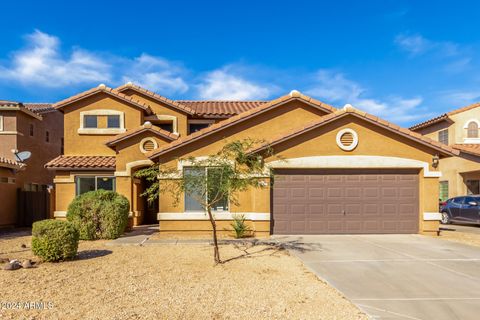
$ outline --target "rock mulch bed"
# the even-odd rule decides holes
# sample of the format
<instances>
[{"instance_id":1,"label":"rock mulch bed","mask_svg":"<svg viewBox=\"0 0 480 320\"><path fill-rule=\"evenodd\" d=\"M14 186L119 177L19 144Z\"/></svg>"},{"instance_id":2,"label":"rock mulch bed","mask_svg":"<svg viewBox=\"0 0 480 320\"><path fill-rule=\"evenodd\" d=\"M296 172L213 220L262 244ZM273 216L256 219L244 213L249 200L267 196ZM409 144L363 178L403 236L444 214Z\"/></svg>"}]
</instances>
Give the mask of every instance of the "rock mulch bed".
<instances>
[{"instance_id":1,"label":"rock mulch bed","mask_svg":"<svg viewBox=\"0 0 480 320\"><path fill-rule=\"evenodd\" d=\"M440 234L439 238L447 240L461 243L474 246L480 246L480 234L471 233L456 231L442 230Z\"/></svg>"},{"instance_id":2,"label":"rock mulch bed","mask_svg":"<svg viewBox=\"0 0 480 320\"><path fill-rule=\"evenodd\" d=\"M0 319L227 319L368 319L363 313L337 291L306 270L299 260L289 255L287 251L267 246L241 247L235 244L222 245L220 249L223 259L230 259L228 263L213 266L211 245L122 246L114 247L105 245L106 241L80 242L78 260L59 263L41 263L35 268L27 269L21 268L13 272L0 270L0 281L2 288ZM38 261L30 252L30 237L23 236L0 240L0 258ZM12 302L27 303L38 308L26 308ZM21 248L21 244L27 244L27 248ZM13 305L20 307L12 310Z\"/></svg>"}]
</instances>

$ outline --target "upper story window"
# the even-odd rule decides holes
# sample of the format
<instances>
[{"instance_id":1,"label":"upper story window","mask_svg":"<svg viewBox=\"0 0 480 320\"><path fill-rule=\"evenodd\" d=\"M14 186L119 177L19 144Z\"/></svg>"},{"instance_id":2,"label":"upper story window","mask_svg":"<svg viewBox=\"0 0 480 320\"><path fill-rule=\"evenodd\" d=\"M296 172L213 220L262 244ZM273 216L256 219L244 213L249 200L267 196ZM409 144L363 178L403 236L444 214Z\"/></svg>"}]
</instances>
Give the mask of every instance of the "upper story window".
<instances>
[{"instance_id":1,"label":"upper story window","mask_svg":"<svg viewBox=\"0 0 480 320\"><path fill-rule=\"evenodd\" d=\"M149 116L145 118L145 120L150 121L156 126L166 131L173 133L178 133L177 123L178 123L177 117L172 115L168 115L154 114L156 115Z\"/></svg>"},{"instance_id":2,"label":"upper story window","mask_svg":"<svg viewBox=\"0 0 480 320\"><path fill-rule=\"evenodd\" d=\"M470 138L478 138L478 129L479 131L478 123L474 121L470 121L468 124L467 129L467 137Z\"/></svg>"},{"instance_id":3,"label":"upper story window","mask_svg":"<svg viewBox=\"0 0 480 320\"><path fill-rule=\"evenodd\" d=\"M107 127L110 128L120 128L120 115L108 115L107 118Z\"/></svg>"},{"instance_id":4,"label":"upper story window","mask_svg":"<svg viewBox=\"0 0 480 320\"><path fill-rule=\"evenodd\" d=\"M4 131L3 117L4 116L0 115L0 131Z\"/></svg>"},{"instance_id":5,"label":"upper story window","mask_svg":"<svg viewBox=\"0 0 480 320\"><path fill-rule=\"evenodd\" d=\"M107 134L113 134L111 135L122 133L126 131L125 124L124 113L120 111L104 109L99 109L97 110L92 110L80 112L80 127L77 132L80 134L93 134L91 135L100 134L102 135Z\"/></svg>"},{"instance_id":6,"label":"upper story window","mask_svg":"<svg viewBox=\"0 0 480 320\"><path fill-rule=\"evenodd\" d=\"M438 132L438 141L443 144L448 145L449 141L448 136L448 129L445 129Z\"/></svg>"},{"instance_id":7,"label":"upper story window","mask_svg":"<svg viewBox=\"0 0 480 320\"><path fill-rule=\"evenodd\" d=\"M212 124L214 123L214 121L208 120L190 120L188 126L188 134L190 134L198 131L208 127Z\"/></svg>"},{"instance_id":8,"label":"upper story window","mask_svg":"<svg viewBox=\"0 0 480 320\"><path fill-rule=\"evenodd\" d=\"M86 128L98 128L98 119L96 115L85 115L84 118L83 127Z\"/></svg>"},{"instance_id":9,"label":"upper story window","mask_svg":"<svg viewBox=\"0 0 480 320\"><path fill-rule=\"evenodd\" d=\"M46 131L45 140L46 142L50 142L50 136L49 131Z\"/></svg>"},{"instance_id":10,"label":"upper story window","mask_svg":"<svg viewBox=\"0 0 480 320\"><path fill-rule=\"evenodd\" d=\"M162 129L173 133L173 122L166 122L162 123L158 123L158 126Z\"/></svg>"},{"instance_id":11,"label":"upper story window","mask_svg":"<svg viewBox=\"0 0 480 320\"><path fill-rule=\"evenodd\" d=\"M34 136L34 126L35 125L31 124L29 126L29 134L30 136Z\"/></svg>"}]
</instances>

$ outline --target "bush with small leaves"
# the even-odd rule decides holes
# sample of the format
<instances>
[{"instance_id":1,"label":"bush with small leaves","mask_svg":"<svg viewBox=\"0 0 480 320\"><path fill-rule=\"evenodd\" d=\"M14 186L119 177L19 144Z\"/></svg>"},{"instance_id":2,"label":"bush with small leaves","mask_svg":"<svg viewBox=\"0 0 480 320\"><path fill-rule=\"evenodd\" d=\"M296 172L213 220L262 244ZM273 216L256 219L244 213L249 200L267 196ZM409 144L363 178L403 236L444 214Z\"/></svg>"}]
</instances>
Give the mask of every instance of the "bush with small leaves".
<instances>
[{"instance_id":1,"label":"bush with small leaves","mask_svg":"<svg viewBox=\"0 0 480 320\"><path fill-rule=\"evenodd\" d=\"M35 255L40 257L42 260L51 262L67 260L73 259L77 253L79 237L79 233L72 223L67 221L55 220L42 220L34 223L32 227L32 250Z\"/></svg>"},{"instance_id":2,"label":"bush with small leaves","mask_svg":"<svg viewBox=\"0 0 480 320\"><path fill-rule=\"evenodd\" d=\"M245 221L246 219L244 215L240 214L235 214L237 215L233 215L233 221L231 225L235 233L235 238L243 238L248 237L252 235L252 231Z\"/></svg>"},{"instance_id":3,"label":"bush with small leaves","mask_svg":"<svg viewBox=\"0 0 480 320\"><path fill-rule=\"evenodd\" d=\"M75 198L68 207L67 216L67 220L73 223L80 233L80 239L85 240L108 239L117 239L124 231L128 224L129 204L127 198L113 191L99 190L85 193Z\"/></svg>"}]
</instances>

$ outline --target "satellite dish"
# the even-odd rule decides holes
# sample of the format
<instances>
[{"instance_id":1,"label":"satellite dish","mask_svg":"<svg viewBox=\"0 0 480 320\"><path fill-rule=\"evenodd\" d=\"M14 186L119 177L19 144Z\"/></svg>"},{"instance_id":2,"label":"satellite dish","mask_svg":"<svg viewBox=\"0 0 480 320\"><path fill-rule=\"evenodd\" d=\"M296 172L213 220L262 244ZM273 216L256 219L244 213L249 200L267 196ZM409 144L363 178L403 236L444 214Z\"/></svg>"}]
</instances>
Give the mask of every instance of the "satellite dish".
<instances>
[{"instance_id":1,"label":"satellite dish","mask_svg":"<svg viewBox=\"0 0 480 320\"><path fill-rule=\"evenodd\" d=\"M31 152L29 151L22 151L24 152L20 152L15 154L18 160L18 161L23 162L27 160L31 157Z\"/></svg>"}]
</instances>

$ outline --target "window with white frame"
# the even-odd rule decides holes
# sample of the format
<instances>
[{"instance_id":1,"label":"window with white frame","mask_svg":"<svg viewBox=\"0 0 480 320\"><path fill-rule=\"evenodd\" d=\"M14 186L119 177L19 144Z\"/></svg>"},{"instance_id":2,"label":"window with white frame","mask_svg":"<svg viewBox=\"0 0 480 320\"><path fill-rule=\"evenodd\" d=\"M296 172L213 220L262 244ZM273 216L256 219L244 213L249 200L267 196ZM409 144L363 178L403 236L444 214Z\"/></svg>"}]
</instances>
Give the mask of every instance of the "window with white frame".
<instances>
[{"instance_id":1,"label":"window with white frame","mask_svg":"<svg viewBox=\"0 0 480 320\"><path fill-rule=\"evenodd\" d=\"M3 122L4 123L3 117L4 116L0 115L0 131L4 131L4 126Z\"/></svg>"},{"instance_id":2,"label":"window with white frame","mask_svg":"<svg viewBox=\"0 0 480 320\"><path fill-rule=\"evenodd\" d=\"M204 211L202 204L198 199L202 197L206 197L204 202L211 201L217 194L218 190L214 185L209 185L209 180L212 180L213 175L218 173L219 168L211 167L184 167L184 178L189 178L185 176L203 177L205 182L205 187L208 192L202 192L196 189L185 193L185 212L193 212ZM217 212L227 211L229 210L228 203L228 197L224 196L215 203L212 209Z\"/></svg>"},{"instance_id":3,"label":"window with white frame","mask_svg":"<svg viewBox=\"0 0 480 320\"><path fill-rule=\"evenodd\" d=\"M83 128L98 128L98 120L97 115L84 115L83 120Z\"/></svg>"},{"instance_id":4,"label":"window with white frame","mask_svg":"<svg viewBox=\"0 0 480 320\"><path fill-rule=\"evenodd\" d=\"M83 194L87 192L93 191L101 189L106 190L115 191L115 177L111 176L76 176L75 182L76 186L76 196Z\"/></svg>"},{"instance_id":5,"label":"window with white frame","mask_svg":"<svg viewBox=\"0 0 480 320\"><path fill-rule=\"evenodd\" d=\"M189 120L188 125L188 134L190 134L208 127L214 123L214 121L212 120Z\"/></svg>"},{"instance_id":6,"label":"window with white frame","mask_svg":"<svg viewBox=\"0 0 480 320\"><path fill-rule=\"evenodd\" d=\"M83 134L117 134L122 133L126 131L125 124L124 113L116 110L102 109L97 110L92 110L80 112L80 128L78 129L78 133Z\"/></svg>"}]
</instances>

